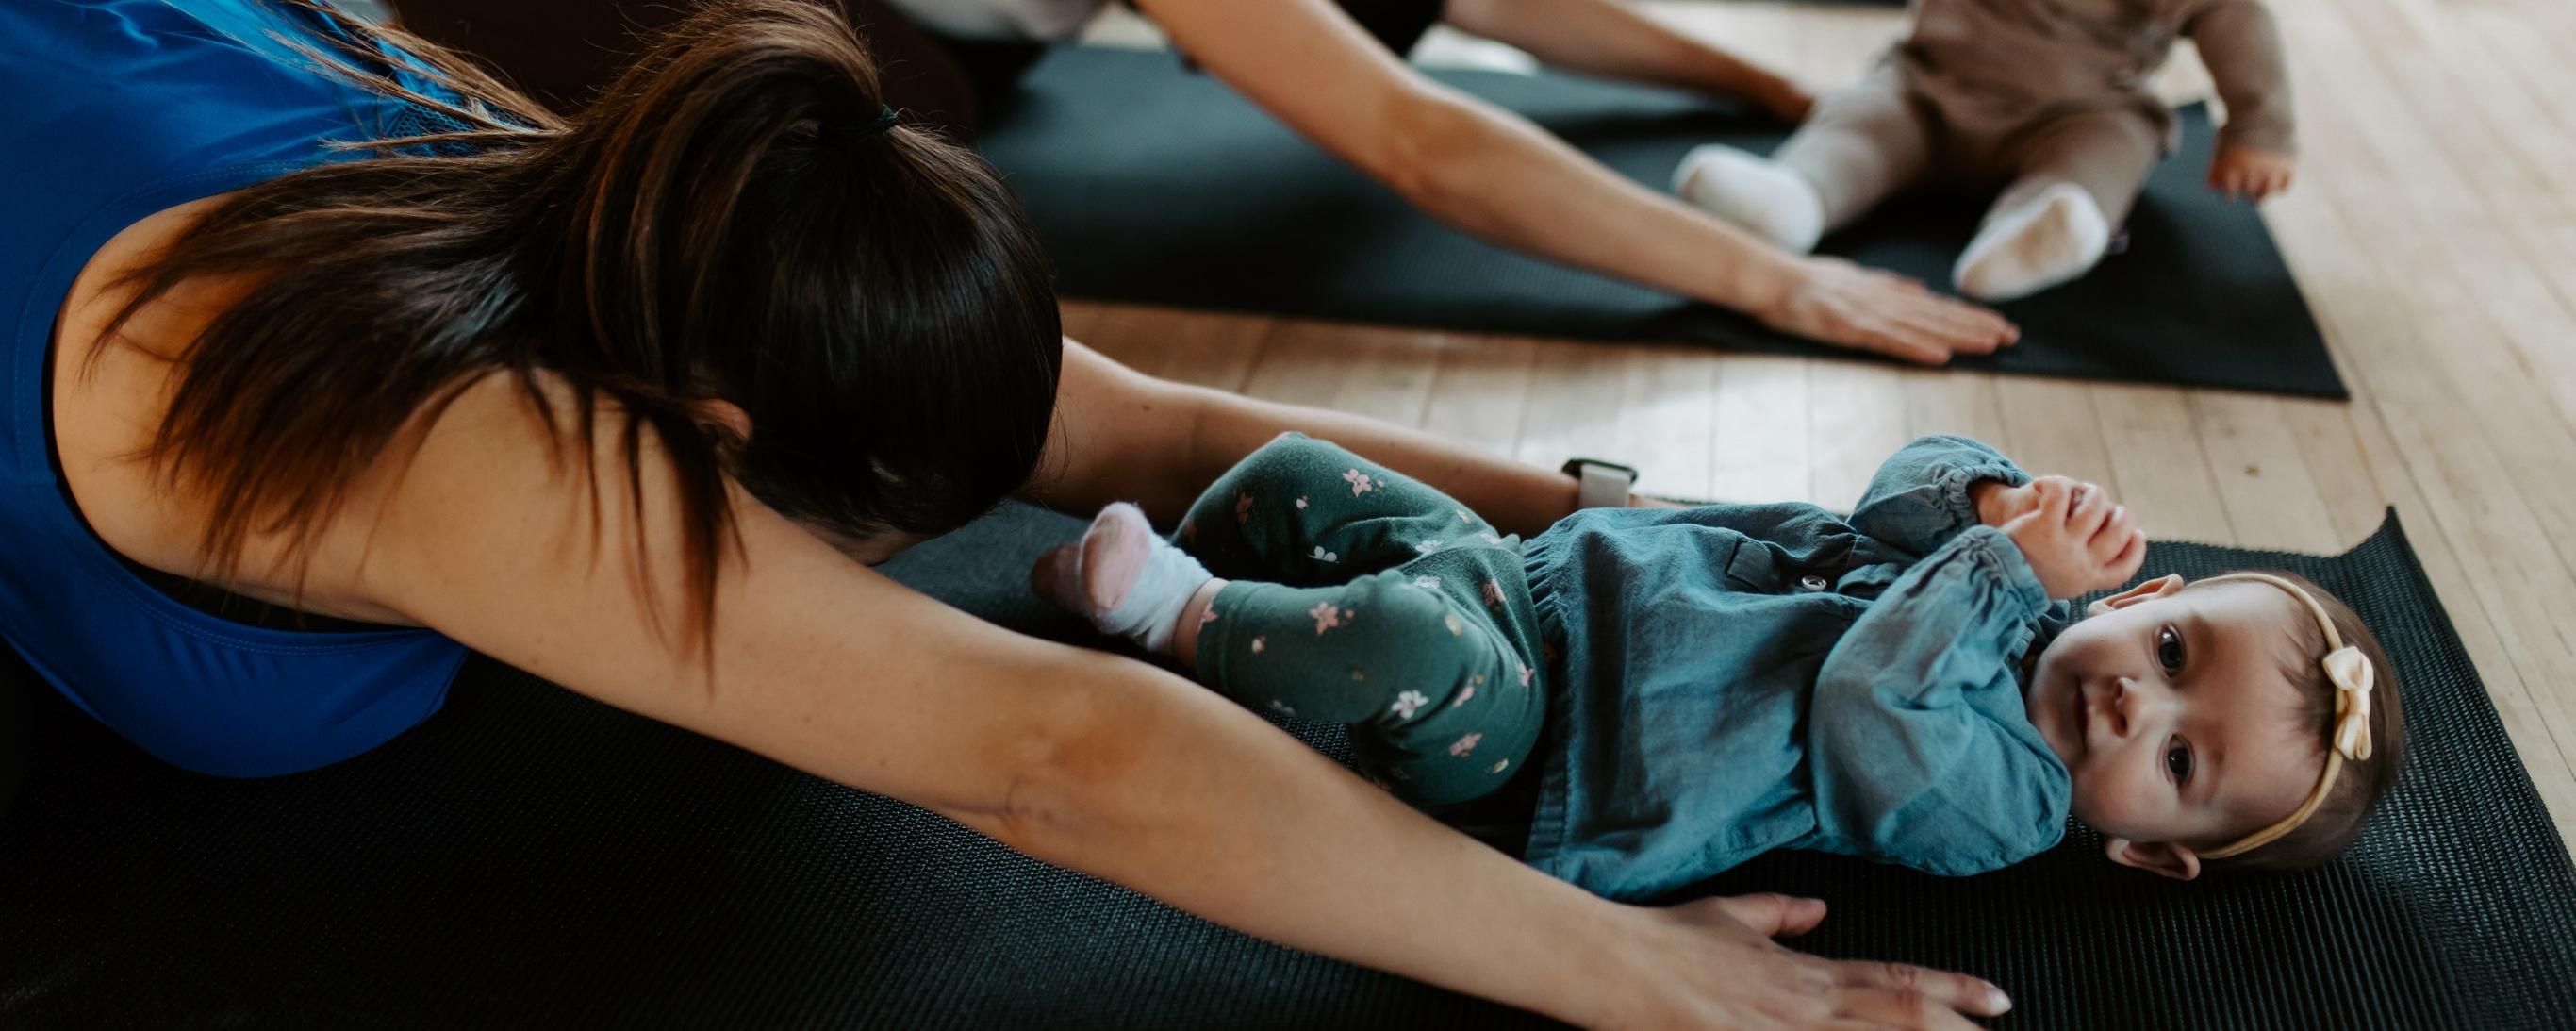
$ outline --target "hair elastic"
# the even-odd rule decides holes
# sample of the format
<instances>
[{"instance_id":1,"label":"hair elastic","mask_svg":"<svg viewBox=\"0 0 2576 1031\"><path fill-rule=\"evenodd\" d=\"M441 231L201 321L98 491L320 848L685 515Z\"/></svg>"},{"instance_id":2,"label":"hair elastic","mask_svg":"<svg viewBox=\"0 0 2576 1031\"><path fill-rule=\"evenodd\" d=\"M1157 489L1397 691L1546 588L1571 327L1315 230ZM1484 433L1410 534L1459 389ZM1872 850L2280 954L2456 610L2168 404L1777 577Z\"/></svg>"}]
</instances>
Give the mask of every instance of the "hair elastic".
<instances>
[{"instance_id":1,"label":"hair elastic","mask_svg":"<svg viewBox=\"0 0 2576 1031\"><path fill-rule=\"evenodd\" d=\"M2276 586L2298 598L2316 619L2329 649L2320 664L2335 692L2335 717L2326 764L2310 796L2287 817L2224 847L2199 853L2203 859L2227 859L2269 844L2301 826L2321 804L2336 781L2345 760L2364 761L2373 754L2369 718L2375 674L2372 664L2357 647L2344 643L2325 608L2309 591L2284 578L2262 573L2232 573L2201 580L2203 584L2233 580L2265 582Z\"/></svg>"}]
</instances>

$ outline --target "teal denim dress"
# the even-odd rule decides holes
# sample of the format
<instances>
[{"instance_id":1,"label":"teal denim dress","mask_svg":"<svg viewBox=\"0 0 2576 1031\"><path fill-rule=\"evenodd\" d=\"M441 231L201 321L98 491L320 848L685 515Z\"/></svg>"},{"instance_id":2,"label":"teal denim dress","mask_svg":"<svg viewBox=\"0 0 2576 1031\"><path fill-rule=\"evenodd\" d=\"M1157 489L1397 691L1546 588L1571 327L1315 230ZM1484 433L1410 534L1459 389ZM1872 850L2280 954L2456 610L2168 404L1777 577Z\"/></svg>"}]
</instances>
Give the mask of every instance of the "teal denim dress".
<instances>
[{"instance_id":1,"label":"teal denim dress","mask_svg":"<svg viewBox=\"0 0 2576 1031\"><path fill-rule=\"evenodd\" d=\"M1552 730L1525 859L1548 873L1610 898L1647 898L1681 887L1774 849L1818 849L1955 876L1997 869L2052 847L2065 832L2070 775L2024 715L2020 660L2065 624L2015 544L1979 521L1968 488L1983 478L2020 485L2030 477L1990 447L1962 437L1924 437L1885 462L1849 519L1806 504L1582 510L1526 545L1526 573L1544 636L1556 651L1563 689L1550 692Z\"/></svg>"}]
</instances>

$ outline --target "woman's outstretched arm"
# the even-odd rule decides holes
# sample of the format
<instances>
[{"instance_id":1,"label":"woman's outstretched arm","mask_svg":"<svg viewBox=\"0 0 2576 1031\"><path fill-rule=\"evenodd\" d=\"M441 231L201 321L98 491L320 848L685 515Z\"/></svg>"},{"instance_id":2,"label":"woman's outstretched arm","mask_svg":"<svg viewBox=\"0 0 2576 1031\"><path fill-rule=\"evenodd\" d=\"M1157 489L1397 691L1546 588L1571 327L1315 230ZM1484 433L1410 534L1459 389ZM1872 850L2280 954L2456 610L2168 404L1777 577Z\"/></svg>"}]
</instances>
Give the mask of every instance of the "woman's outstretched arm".
<instances>
[{"instance_id":1,"label":"woman's outstretched arm","mask_svg":"<svg viewBox=\"0 0 2576 1031\"><path fill-rule=\"evenodd\" d=\"M1918 284L1835 260L1788 255L1683 202L1624 178L1520 117L1440 84L1409 69L1328 0L1138 0L1181 50L1303 136L1395 191L1435 219L1503 246L1748 313L1783 332L1934 365L1958 353L1988 353L2013 338L2010 324L1986 309L1928 293Z\"/></svg>"},{"instance_id":2,"label":"woman's outstretched arm","mask_svg":"<svg viewBox=\"0 0 2576 1031\"><path fill-rule=\"evenodd\" d=\"M1113 501L1137 502L1161 526L1173 524L1206 486L1263 443L1290 429L1334 442L1458 498L1504 532L1532 535L1575 510L1577 481L1557 471L1500 458L1411 429L1358 415L1266 401L1147 376L1068 338L1046 463L1026 494L1031 500L1086 515Z\"/></svg>"},{"instance_id":3,"label":"woman's outstretched arm","mask_svg":"<svg viewBox=\"0 0 2576 1031\"><path fill-rule=\"evenodd\" d=\"M1589 74L1663 84L1745 98L1788 123L1802 122L1812 107L1814 97L1781 75L1647 16L1627 0L1447 0L1442 19L1457 28L1526 50L1546 65Z\"/></svg>"},{"instance_id":4,"label":"woman's outstretched arm","mask_svg":"<svg viewBox=\"0 0 2576 1031\"><path fill-rule=\"evenodd\" d=\"M404 472L366 478L333 530L365 539L364 565L315 570L500 659L605 702L736 744L823 777L924 805L1036 858L1106 878L1246 933L1591 1026L1804 1026L1852 1017L1905 1026L1967 1027L1956 1009L1985 1010L1989 985L1959 975L1801 956L1763 937L1806 930L1822 917L1821 903L1766 897L1655 910L1604 903L1422 818L1244 711L1145 664L1016 636L891 583L738 493L740 546L725 563L710 650L693 653L676 603L683 593L672 485L648 447L643 495L630 507L614 434L604 426L592 466L556 460L542 443L550 431L499 377L468 390L428 431ZM654 544L649 561L634 558L637 539ZM605 504L589 507L593 470ZM321 556L351 553L326 541Z\"/></svg>"}]
</instances>

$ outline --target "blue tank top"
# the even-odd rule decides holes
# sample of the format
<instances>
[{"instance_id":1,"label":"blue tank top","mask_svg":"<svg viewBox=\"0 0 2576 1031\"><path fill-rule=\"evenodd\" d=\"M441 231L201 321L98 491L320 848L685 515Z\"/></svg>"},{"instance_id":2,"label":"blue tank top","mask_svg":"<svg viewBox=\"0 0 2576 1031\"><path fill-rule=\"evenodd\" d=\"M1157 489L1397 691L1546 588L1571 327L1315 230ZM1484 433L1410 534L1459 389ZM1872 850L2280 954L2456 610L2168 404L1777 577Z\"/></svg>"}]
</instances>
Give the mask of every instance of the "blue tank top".
<instances>
[{"instance_id":1,"label":"blue tank top","mask_svg":"<svg viewBox=\"0 0 2576 1031\"><path fill-rule=\"evenodd\" d=\"M235 623L191 608L149 586L89 530L60 484L50 441L48 355L56 315L79 269L117 232L163 209L355 154L329 149L325 142L395 135L410 106L331 79L275 36L321 41L346 31L329 17L254 0L7 0L0 11L0 227L0 301L17 290L5 330L6 392L0 395L0 591L0 632L61 694L141 748L180 767L222 776L265 776L311 769L367 751L424 720L438 708L467 649L431 631L292 632Z\"/></svg>"}]
</instances>

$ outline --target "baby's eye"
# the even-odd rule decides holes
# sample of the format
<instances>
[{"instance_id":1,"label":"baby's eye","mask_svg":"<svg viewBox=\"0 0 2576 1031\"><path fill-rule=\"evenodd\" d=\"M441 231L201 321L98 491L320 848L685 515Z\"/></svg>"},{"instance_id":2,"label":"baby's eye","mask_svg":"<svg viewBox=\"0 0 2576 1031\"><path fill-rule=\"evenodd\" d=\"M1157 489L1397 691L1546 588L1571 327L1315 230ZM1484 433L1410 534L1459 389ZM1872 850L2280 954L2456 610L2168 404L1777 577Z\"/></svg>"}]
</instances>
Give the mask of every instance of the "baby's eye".
<instances>
[{"instance_id":1,"label":"baby's eye","mask_svg":"<svg viewBox=\"0 0 2576 1031\"><path fill-rule=\"evenodd\" d=\"M2157 660L2166 674L2173 675L2181 671L2184 660L2184 649L2177 630L2169 625L2159 629L2156 648Z\"/></svg>"},{"instance_id":2,"label":"baby's eye","mask_svg":"<svg viewBox=\"0 0 2576 1031\"><path fill-rule=\"evenodd\" d=\"M2169 746L2166 758L2168 769L2178 783L2187 783L2192 769L2192 759L2190 750L2187 745L2177 742Z\"/></svg>"}]
</instances>

